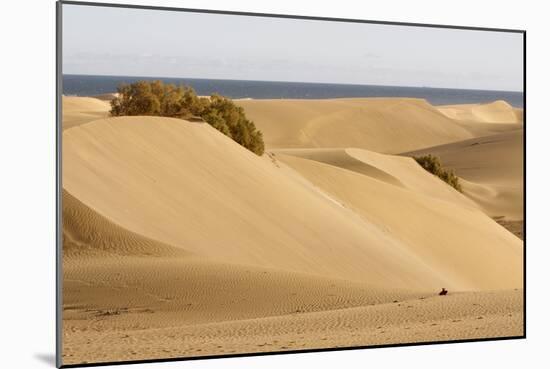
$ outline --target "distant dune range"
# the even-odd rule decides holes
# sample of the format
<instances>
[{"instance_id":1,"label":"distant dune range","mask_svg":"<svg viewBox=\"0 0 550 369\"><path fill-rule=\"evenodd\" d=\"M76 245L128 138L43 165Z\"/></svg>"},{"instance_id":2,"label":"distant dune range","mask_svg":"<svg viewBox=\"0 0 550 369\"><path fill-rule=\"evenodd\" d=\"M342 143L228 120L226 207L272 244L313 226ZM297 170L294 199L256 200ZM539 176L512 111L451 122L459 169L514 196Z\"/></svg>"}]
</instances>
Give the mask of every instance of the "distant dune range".
<instances>
[{"instance_id":1,"label":"distant dune range","mask_svg":"<svg viewBox=\"0 0 550 369\"><path fill-rule=\"evenodd\" d=\"M438 155L446 168L453 169L462 180L465 195L477 203L492 217L502 217L507 220L523 221L523 110L512 107L502 100L487 104L454 105L435 107L420 99L372 99L295 100L241 100L237 103L242 106L264 133L268 147L274 151L291 148L363 148L377 152L410 155L422 155L430 153ZM333 165L340 166L333 160L328 158L329 154L322 154L309 151L308 156L315 155L320 161ZM343 165L352 165L349 160ZM300 156L306 155L304 150Z\"/></svg>"},{"instance_id":2,"label":"distant dune range","mask_svg":"<svg viewBox=\"0 0 550 369\"><path fill-rule=\"evenodd\" d=\"M363 148L382 153L398 153L455 141L472 138L473 134L453 120L442 114L423 99L385 98L356 98L352 99L308 100L241 100L237 102L265 135L267 148Z\"/></svg>"},{"instance_id":3,"label":"distant dune range","mask_svg":"<svg viewBox=\"0 0 550 369\"><path fill-rule=\"evenodd\" d=\"M108 117L108 103L94 98L64 97L63 170L64 364L235 353L522 335L523 242L490 218L498 215L512 218L521 212L521 190L512 186L520 180L522 157L499 161L503 156L521 154L521 126L517 111L498 102L481 108L473 106L444 107L444 111L416 99L252 100L237 101L264 134L267 150L263 157L256 156L206 124L159 117ZM419 167L412 158L393 155L417 150L435 153L463 179L465 190L462 195ZM450 296L436 296L442 286L450 290Z\"/></svg>"}]
</instances>

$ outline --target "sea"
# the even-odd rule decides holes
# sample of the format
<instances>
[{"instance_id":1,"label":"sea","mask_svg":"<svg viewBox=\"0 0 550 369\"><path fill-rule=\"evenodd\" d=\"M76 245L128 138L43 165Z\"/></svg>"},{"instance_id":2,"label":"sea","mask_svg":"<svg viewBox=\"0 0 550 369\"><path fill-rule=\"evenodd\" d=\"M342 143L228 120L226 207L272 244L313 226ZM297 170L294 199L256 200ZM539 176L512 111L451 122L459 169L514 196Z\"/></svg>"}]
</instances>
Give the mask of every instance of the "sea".
<instances>
[{"instance_id":1,"label":"sea","mask_svg":"<svg viewBox=\"0 0 550 369\"><path fill-rule=\"evenodd\" d=\"M75 96L90 96L116 92L117 86L124 83L132 83L139 80L161 80L167 83L190 86L195 90L197 94L206 96L215 93L231 98L272 99L321 99L351 97L408 97L425 99L433 105L463 104L472 103L486 103L498 100L504 100L514 107L523 108L523 92L483 90L450 89L446 88L390 86L350 84L318 83L265 81L213 79L150 77L122 76L78 75L66 74L63 78L63 94Z\"/></svg>"}]
</instances>

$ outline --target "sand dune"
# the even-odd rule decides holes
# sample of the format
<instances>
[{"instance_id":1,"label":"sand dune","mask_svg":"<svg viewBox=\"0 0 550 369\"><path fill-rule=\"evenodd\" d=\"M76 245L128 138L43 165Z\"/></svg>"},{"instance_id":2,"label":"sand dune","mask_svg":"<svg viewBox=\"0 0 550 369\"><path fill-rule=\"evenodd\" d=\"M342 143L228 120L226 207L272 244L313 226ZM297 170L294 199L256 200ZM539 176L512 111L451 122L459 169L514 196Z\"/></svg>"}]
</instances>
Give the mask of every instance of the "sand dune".
<instances>
[{"instance_id":1,"label":"sand dune","mask_svg":"<svg viewBox=\"0 0 550 369\"><path fill-rule=\"evenodd\" d=\"M467 207L477 208L477 204L423 169L411 158L377 153L362 149L297 149L283 150L275 150L276 154L284 154L313 160L356 172L378 180L404 188L442 200L449 201Z\"/></svg>"},{"instance_id":2,"label":"sand dune","mask_svg":"<svg viewBox=\"0 0 550 369\"><path fill-rule=\"evenodd\" d=\"M98 119L107 117L110 109L109 102L98 99L97 98L87 97L63 96L62 99L62 112L63 116L62 123L63 130Z\"/></svg>"},{"instance_id":3,"label":"sand dune","mask_svg":"<svg viewBox=\"0 0 550 369\"><path fill-rule=\"evenodd\" d=\"M406 155L417 155L429 153L437 155L441 160L444 167L453 169L462 180L464 194L479 204L487 214L493 217L504 217L508 220L523 220L523 130L521 129L495 135L483 137L435 147L405 154Z\"/></svg>"},{"instance_id":4,"label":"sand dune","mask_svg":"<svg viewBox=\"0 0 550 369\"><path fill-rule=\"evenodd\" d=\"M489 104L467 104L459 105L437 106L438 110L453 120L459 125L471 133L475 137L492 136L497 134L511 132L523 129L523 109L519 108L515 108L503 101L497 101Z\"/></svg>"},{"instance_id":5,"label":"sand dune","mask_svg":"<svg viewBox=\"0 0 550 369\"><path fill-rule=\"evenodd\" d=\"M516 190L522 161L515 156L521 148L521 125L495 121L507 117L501 104L478 112L477 121L450 118L420 99L238 100L263 131L269 151L260 158L206 124L158 117L108 117L108 103L95 98L64 98L63 167L63 364L365 345L521 335L523 327L522 272L522 243L486 215L516 212L516 199L505 195L504 189ZM440 155L445 165L453 167L465 181L465 197L420 168L412 159L375 152L398 153L427 147ZM450 289L449 296L436 296L441 286Z\"/></svg>"},{"instance_id":6,"label":"sand dune","mask_svg":"<svg viewBox=\"0 0 550 369\"><path fill-rule=\"evenodd\" d=\"M267 148L363 148L382 153L398 153L466 139L474 137L471 132L443 114L424 100L399 98L393 99L361 98L310 100L240 100L235 103L245 109L247 116L251 118L263 133Z\"/></svg>"},{"instance_id":7,"label":"sand dune","mask_svg":"<svg viewBox=\"0 0 550 369\"><path fill-rule=\"evenodd\" d=\"M261 322L270 317L286 316L291 319L297 315L390 303L394 301L422 298L435 295L434 291L409 291L378 287L367 284L301 273L290 273L274 269L219 263L143 237L124 229L101 216L64 191L64 230L64 268L64 353L64 364L107 360L110 345L114 346L111 353L124 352L120 357L114 356L108 360L121 360L138 351L145 358L166 357L166 351L151 352L137 347L154 338L155 344L169 348L176 342L170 333L161 338L155 333L167 330L179 330L178 336L189 330L203 331L203 326L219 323L221 328L229 321ZM238 344L240 333L227 340L225 344ZM95 333L110 338L95 341ZM178 355L183 355L186 349L183 345ZM143 339L144 332L148 332L149 338ZM100 341L107 345L94 346Z\"/></svg>"},{"instance_id":8,"label":"sand dune","mask_svg":"<svg viewBox=\"0 0 550 369\"><path fill-rule=\"evenodd\" d=\"M521 241L503 229L479 210L459 205L378 181L366 176L319 162L291 156L281 156L280 160L289 165L310 180L315 185L361 215L367 221L375 224L406 244L414 254L430 266L448 276L453 276L460 281L464 289L514 288L522 286L522 248Z\"/></svg>"},{"instance_id":9,"label":"sand dune","mask_svg":"<svg viewBox=\"0 0 550 369\"><path fill-rule=\"evenodd\" d=\"M473 121L485 123L499 123L516 124L522 122L521 116L519 113L520 110L514 108L505 101L501 100L486 104L467 104L459 105L437 106L437 109L442 113L452 119L462 121Z\"/></svg>"},{"instance_id":10,"label":"sand dune","mask_svg":"<svg viewBox=\"0 0 550 369\"><path fill-rule=\"evenodd\" d=\"M175 314L164 323L193 324L305 312L338 309L344 307L370 305L434 294L434 291L412 291L378 287L367 284L309 274L285 272L280 270L243 265L222 263L141 237L114 224L84 205L65 191L66 208L64 212L64 267L66 295L65 308L71 316L97 314L97 308L103 307L105 311L126 310L135 304L131 301L138 301L158 313ZM87 311L81 308L82 301L90 301ZM184 281L185 289L180 284L169 281ZM111 295L113 290L121 291L115 296ZM160 320L157 327L165 326Z\"/></svg>"},{"instance_id":11,"label":"sand dune","mask_svg":"<svg viewBox=\"0 0 550 369\"><path fill-rule=\"evenodd\" d=\"M85 257L99 257L114 258L118 256L180 256L190 254L180 248L176 248L142 236L124 229L98 214L80 202L64 189L62 193L63 209L63 254L65 262L73 262Z\"/></svg>"},{"instance_id":12,"label":"sand dune","mask_svg":"<svg viewBox=\"0 0 550 369\"><path fill-rule=\"evenodd\" d=\"M63 187L88 206L124 228L162 242L226 262L278 268L402 288L435 288L444 285L459 287L454 282L428 268L389 234L370 224L337 202L327 200L326 194L290 177L280 168L246 150L208 125L173 119L150 117L124 117L96 121L66 130L63 136Z\"/></svg>"},{"instance_id":13,"label":"sand dune","mask_svg":"<svg viewBox=\"0 0 550 369\"><path fill-rule=\"evenodd\" d=\"M64 246L69 249L76 247L64 257L64 341L63 362L67 364L252 352L382 344L486 337L515 336L523 334L522 291L513 291L453 293L444 297L436 296L433 291L409 291L382 289L366 284L332 279L300 273L288 273L273 269L217 263L178 251L165 245L159 249L158 243L135 236L126 238L122 254L112 251L90 254L87 250L107 245L119 245L116 238L127 236L129 232L96 214L69 194L64 193L66 208L64 220L73 237L81 241L70 247L70 240L65 238ZM178 281L186 283L184 289Z\"/></svg>"},{"instance_id":14,"label":"sand dune","mask_svg":"<svg viewBox=\"0 0 550 369\"><path fill-rule=\"evenodd\" d=\"M502 263L513 270L520 261L521 247L497 226L485 221L485 215L471 209L456 208L445 201L434 203L431 198L409 191L403 192L391 185L391 191L382 183L343 170L324 173L332 184L338 184L336 201L327 201L327 193L333 196L333 190L314 183L317 188L295 181L278 168L244 149L208 125L155 117L125 117L96 121L64 131L64 187L81 201L121 226L150 238L206 256L232 263L278 268L401 288L436 288L443 283L454 288L504 288L521 285L520 275L500 267L492 273L494 264L486 260L494 245L500 242ZM338 202L340 189L352 189L366 203L378 203L369 199L375 191L380 191L381 204L362 217ZM472 248L473 255L461 249L464 260L476 259L471 266L454 267L451 274L442 259L455 260L454 254L464 239ZM439 256L432 265L419 250L430 247L438 249ZM406 238L392 230L388 232L388 224L411 231ZM425 233L428 228L438 229L439 237ZM406 214L414 219L391 218L397 213ZM400 199L392 206L386 206L391 198ZM411 203L408 212L401 209L407 202ZM372 188L371 196L365 196L365 188ZM375 223L364 220L378 219Z\"/></svg>"},{"instance_id":15,"label":"sand dune","mask_svg":"<svg viewBox=\"0 0 550 369\"><path fill-rule=\"evenodd\" d=\"M513 109L517 119L518 123L524 123L525 116L524 113L524 109L522 108L515 108Z\"/></svg>"}]
</instances>

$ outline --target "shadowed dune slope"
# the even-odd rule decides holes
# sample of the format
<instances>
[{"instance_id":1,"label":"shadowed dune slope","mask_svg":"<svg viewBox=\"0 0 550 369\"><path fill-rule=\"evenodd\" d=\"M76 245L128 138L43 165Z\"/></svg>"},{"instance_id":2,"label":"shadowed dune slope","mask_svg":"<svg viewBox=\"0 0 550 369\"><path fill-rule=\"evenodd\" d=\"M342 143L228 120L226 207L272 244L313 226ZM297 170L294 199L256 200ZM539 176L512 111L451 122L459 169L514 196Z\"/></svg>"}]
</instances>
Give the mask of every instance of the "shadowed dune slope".
<instances>
[{"instance_id":1,"label":"shadowed dune slope","mask_svg":"<svg viewBox=\"0 0 550 369\"><path fill-rule=\"evenodd\" d=\"M462 279L463 283L473 289L480 288L503 288L522 287L522 246L521 241L501 227L479 210L458 205L382 182L363 175L322 163L297 157L281 155L279 159L296 170L321 189L358 213L367 221L377 225L403 242L421 259L449 276Z\"/></svg>"},{"instance_id":2,"label":"shadowed dune slope","mask_svg":"<svg viewBox=\"0 0 550 369\"><path fill-rule=\"evenodd\" d=\"M141 256L178 256L189 255L183 249L175 248L157 241L152 240L130 231L126 230L93 211L65 190L62 191L63 214L63 251L64 261L68 262L72 259L78 259L84 257L91 257Z\"/></svg>"},{"instance_id":3,"label":"shadowed dune slope","mask_svg":"<svg viewBox=\"0 0 550 369\"><path fill-rule=\"evenodd\" d=\"M444 167L452 169L462 180L464 194L479 204L489 215L494 217L503 216L508 219L515 220L523 219L523 148L523 129L512 131L490 136L482 137L403 154L408 156L428 154L434 154L440 158Z\"/></svg>"},{"instance_id":4,"label":"shadowed dune slope","mask_svg":"<svg viewBox=\"0 0 550 369\"><path fill-rule=\"evenodd\" d=\"M63 96L62 99L62 108L63 120L62 124L63 130L98 119L104 118L109 115L110 105L108 101L104 101L97 98L89 97Z\"/></svg>"},{"instance_id":5,"label":"shadowed dune slope","mask_svg":"<svg viewBox=\"0 0 550 369\"><path fill-rule=\"evenodd\" d=\"M420 99L394 98L348 98L344 99L309 100L237 100L236 104L244 108L247 115L263 133L267 149L282 148L340 148L357 147L384 153L398 153L466 139L473 137L471 132L443 114L424 100Z\"/></svg>"},{"instance_id":6,"label":"shadowed dune slope","mask_svg":"<svg viewBox=\"0 0 550 369\"><path fill-rule=\"evenodd\" d=\"M324 163L363 174L372 178L436 198L468 207L477 208L475 203L448 185L419 166L414 159L378 153L363 149L292 149L286 150L280 149L275 153L300 157Z\"/></svg>"},{"instance_id":7,"label":"shadowed dune slope","mask_svg":"<svg viewBox=\"0 0 550 369\"><path fill-rule=\"evenodd\" d=\"M459 287L460 281L451 280L421 261L403 245L375 226L365 222L360 217L302 181L295 180L280 168L246 150L207 124L191 123L176 119L152 117L122 117L96 121L66 130L63 136L63 181L65 189L89 207L126 229L197 254L230 263L247 264L322 275L329 277L361 281L369 284L402 288L435 288L444 285Z\"/></svg>"}]
</instances>

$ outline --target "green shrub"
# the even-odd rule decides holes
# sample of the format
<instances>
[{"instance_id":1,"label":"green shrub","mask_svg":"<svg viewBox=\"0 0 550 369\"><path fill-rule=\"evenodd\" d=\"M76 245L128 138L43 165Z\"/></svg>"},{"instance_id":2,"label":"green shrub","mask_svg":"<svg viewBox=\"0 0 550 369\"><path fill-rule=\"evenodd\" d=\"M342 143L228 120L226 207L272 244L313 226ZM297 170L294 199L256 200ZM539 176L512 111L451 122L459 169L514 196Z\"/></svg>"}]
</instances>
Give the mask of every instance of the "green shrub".
<instances>
[{"instance_id":1,"label":"green shrub","mask_svg":"<svg viewBox=\"0 0 550 369\"><path fill-rule=\"evenodd\" d=\"M188 119L195 117L200 117L206 122L241 145L258 155L262 155L264 151L264 143L261 131L257 130L253 122L246 118L244 109L235 105L232 100L214 93L210 98L199 97L192 88L184 86L176 86L172 84L165 84L160 81L139 81L134 83L121 85L117 88L118 96L111 100L111 106L110 115L115 116L134 116L138 115L153 116L161 116Z\"/></svg>"},{"instance_id":2,"label":"green shrub","mask_svg":"<svg viewBox=\"0 0 550 369\"><path fill-rule=\"evenodd\" d=\"M418 164L427 171L435 175L458 191L462 193L462 188L459 182L459 178L456 176L452 170L446 170L442 168L439 158L433 155L429 154L428 155L422 156L414 157Z\"/></svg>"}]
</instances>

